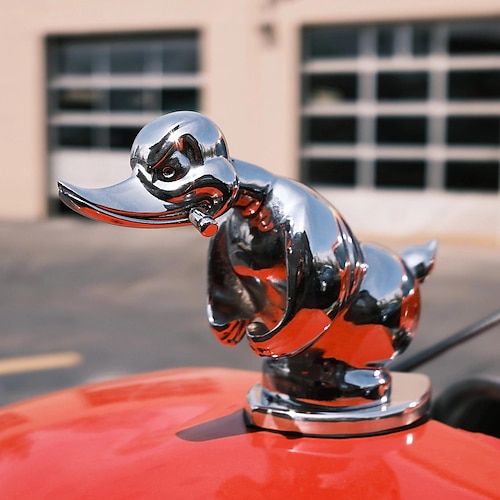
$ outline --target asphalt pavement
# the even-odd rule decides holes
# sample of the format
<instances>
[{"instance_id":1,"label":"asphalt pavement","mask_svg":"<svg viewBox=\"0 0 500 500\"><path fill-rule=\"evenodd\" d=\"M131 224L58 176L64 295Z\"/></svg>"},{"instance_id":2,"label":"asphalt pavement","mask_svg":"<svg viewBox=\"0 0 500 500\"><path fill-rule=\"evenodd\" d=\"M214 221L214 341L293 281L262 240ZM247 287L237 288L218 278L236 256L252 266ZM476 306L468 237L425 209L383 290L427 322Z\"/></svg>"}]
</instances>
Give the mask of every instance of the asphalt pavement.
<instances>
[{"instance_id":1,"label":"asphalt pavement","mask_svg":"<svg viewBox=\"0 0 500 500\"><path fill-rule=\"evenodd\" d=\"M221 346L210 332L205 315L206 257L208 242L191 227L162 230L132 229L105 225L73 217L60 217L36 223L0 222L0 405L75 385L141 372L183 366L219 366L259 370L261 363L243 341L236 349ZM500 246L493 244L475 244L464 237L458 241L441 241L435 270L422 287L423 307L420 329L408 353L414 352L439 340L500 308ZM479 337L419 369L431 376L436 394L455 380L480 374L500 376L500 327ZM395 250L423 241L416 235L412 242L390 239L383 243Z\"/></svg>"}]
</instances>

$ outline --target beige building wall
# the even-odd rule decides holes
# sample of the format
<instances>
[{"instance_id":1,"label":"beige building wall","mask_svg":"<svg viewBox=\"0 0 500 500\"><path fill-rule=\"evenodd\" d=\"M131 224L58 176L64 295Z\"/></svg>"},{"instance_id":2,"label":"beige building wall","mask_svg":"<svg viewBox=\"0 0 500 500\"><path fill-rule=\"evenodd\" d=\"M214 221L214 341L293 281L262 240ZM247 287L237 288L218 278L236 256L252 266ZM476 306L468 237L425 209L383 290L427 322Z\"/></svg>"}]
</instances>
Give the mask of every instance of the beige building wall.
<instances>
[{"instance_id":1,"label":"beige building wall","mask_svg":"<svg viewBox=\"0 0 500 500\"><path fill-rule=\"evenodd\" d=\"M216 121L225 133L233 156L260 164L277 174L298 177L300 140L299 133L300 36L302 26L308 24L356 23L467 18L489 18L500 15L499 0L477 0L473 3L462 0L421 1L407 0L360 0L353 2L326 0L146 0L125 2L116 0L25 0L21 2L9 2L2 9L3 26L0 59L2 70L0 101L2 116L0 140L4 166L0 189L0 218L26 220L46 217L49 170L47 162L45 72L45 39L50 35L92 34L158 31L173 29L198 29L201 34L202 111ZM367 218L367 207L387 200L387 192L354 190L325 190L353 224L367 234L381 222L384 230L434 233L436 213L425 209L426 204L445 211L442 224L437 225L440 232L454 235L471 232L469 217L479 219L477 233L491 232L494 238L500 238L500 199L498 195L465 196L423 192L411 193L408 204L406 193L391 193L389 201L396 204L401 222L391 220L392 209L387 204ZM408 221L415 219L415 209L423 212L420 222L408 229ZM460 220L454 220L454 214L460 213ZM471 206L477 211L470 215Z\"/></svg>"}]
</instances>

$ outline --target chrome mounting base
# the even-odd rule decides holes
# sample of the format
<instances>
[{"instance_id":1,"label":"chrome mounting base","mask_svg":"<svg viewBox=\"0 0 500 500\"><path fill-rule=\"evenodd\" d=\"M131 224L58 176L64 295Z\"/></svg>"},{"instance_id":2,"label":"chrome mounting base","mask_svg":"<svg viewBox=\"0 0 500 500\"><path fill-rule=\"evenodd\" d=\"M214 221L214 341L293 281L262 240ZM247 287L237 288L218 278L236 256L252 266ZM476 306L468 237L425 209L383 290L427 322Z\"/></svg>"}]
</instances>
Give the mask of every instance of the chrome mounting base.
<instances>
[{"instance_id":1,"label":"chrome mounting base","mask_svg":"<svg viewBox=\"0 0 500 500\"><path fill-rule=\"evenodd\" d=\"M251 425L270 430L298 433L305 435L331 437L358 436L394 431L409 426L425 416L430 406L431 385L427 376L420 374L397 373L392 373L391 394L388 402L370 406L342 408L329 408L321 409L317 406L310 406L292 401L286 395L273 393L256 384L249 392L247 398L247 412Z\"/></svg>"}]
</instances>

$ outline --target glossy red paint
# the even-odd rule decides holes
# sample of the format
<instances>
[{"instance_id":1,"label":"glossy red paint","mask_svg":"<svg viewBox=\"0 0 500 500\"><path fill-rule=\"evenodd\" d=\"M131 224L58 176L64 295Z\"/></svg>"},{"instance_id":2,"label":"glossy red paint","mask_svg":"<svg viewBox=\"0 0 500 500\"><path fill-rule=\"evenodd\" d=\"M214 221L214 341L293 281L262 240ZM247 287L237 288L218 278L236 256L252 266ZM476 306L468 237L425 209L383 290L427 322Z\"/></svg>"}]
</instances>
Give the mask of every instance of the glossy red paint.
<instances>
[{"instance_id":1,"label":"glossy red paint","mask_svg":"<svg viewBox=\"0 0 500 500\"><path fill-rule=\"evenodd\" d=\"M260 379L260 373L207 368L167 371L74 389L8 407L0 412L0 489L2 498L11 499L45 498L56 499L104 498L109 499L168 499L338 498L360 499L373 498L500 498L500 440L453 429L432 421L407 430L379 436L337 439L286 436L276 433L248 429L244 423L242 409L248 388Z\"/></svg>"}]
</instances>

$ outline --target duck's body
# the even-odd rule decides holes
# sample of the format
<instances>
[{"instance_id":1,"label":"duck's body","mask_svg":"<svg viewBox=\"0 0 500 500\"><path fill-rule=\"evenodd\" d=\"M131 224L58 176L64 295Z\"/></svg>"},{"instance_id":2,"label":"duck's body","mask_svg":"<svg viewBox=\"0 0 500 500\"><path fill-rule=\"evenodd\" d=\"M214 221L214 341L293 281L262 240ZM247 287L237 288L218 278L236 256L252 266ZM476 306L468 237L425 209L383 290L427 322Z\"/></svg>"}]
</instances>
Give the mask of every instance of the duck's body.
<instances>
[{"instance_id":1,"label":"duck's body","mask_svg":"<svg viewBox=\"0 0 500 500\"><path fill-rule=\"evenodd\" d=\"M109 223L145 227L192 224L204 235L213 236L209 259L208 317L213 331L221 342L234 346L246 335L254 352L267 357L267 389L282 392L281 375L286 374L286 392L296 398L328 404L343 404L342 394L349 398L371 400L383 398L390 377L384 370L385 364L407 346L416 327L419 308L418 282L423 280L433 266L435 243L406 251L405 260L377 246L360 244L338 211L316 192L297 182L274 175L256 166L230 158L223 135L213 123L198 113L184 112L167 115L146 126L137 136L131 152L132 178L118 185L99 190L84 190L64 185L60 186L61 197L69 206L86 215ZM301 380L299 391L290 386L290 373Z\"/></svg>"}]
</instances>

